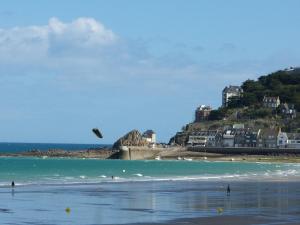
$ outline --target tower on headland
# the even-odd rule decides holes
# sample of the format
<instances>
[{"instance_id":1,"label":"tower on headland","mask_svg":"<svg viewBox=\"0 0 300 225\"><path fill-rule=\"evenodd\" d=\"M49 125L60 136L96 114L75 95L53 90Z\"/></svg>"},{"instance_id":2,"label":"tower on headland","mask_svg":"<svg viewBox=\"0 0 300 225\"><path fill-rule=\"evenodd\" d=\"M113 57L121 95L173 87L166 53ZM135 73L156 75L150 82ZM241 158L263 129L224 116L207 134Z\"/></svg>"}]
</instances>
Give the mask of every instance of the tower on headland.
<instances>
[{"instance_id":1,"label":"tower on headland","mask_svg":"<svg viewBox=\"0 0 300 225\"><path fill-rule=\"evenodd\" d=\"M143 139L149 143L155 144L156 142L156 133L152 130L148 130L144 132L142 136Z\"/></svg>"},{"instance_id":2,"label":"tower on headland","mask_svg":"<svg viewBox=\"0 0 300 225\"><path fill-rule=\"evenodd\" d=\"M195 112L195 122L199 122L203 121L208 120L210 114L212 110L213 109L209 106L205 105L202 105L198 107Z\"/></svg>"}]
</instances>

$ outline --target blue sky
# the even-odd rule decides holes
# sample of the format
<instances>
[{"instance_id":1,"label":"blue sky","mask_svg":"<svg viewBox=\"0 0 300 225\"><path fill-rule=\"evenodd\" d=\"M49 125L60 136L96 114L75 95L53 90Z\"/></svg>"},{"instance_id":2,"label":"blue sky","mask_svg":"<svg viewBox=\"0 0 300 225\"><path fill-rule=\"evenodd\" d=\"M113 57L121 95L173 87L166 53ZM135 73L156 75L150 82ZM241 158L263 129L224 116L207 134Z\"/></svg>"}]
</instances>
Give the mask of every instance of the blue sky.
<instances>
[{"instance_id":1,"label":"blue sky","mask_svg":"<svg viewBox=\"0 0 300 225\"><path fill-rule=\"evenodd\" d=\"M299 11L300 1L261 0L243 1L233 0L225 1L209 0L205 1L163 0L141 1L137 0L109 1L30 1L10 1L1 1L0 18L0 73L1 90L0 141L17 142L111 143L126 132L132 129L146 130L151 128L157 132L158 140L167 141L185 124L192 121L195 108L202 104L209 104L216 108L221 104L221 91L225 85L233 84L238 85L246 79L254 79L261 75L291 66L299 66L300 58L300 16ZM98 127L103 131L104 140L97 140L91 132L92 127Z\"/></svg>"}]
</instances>

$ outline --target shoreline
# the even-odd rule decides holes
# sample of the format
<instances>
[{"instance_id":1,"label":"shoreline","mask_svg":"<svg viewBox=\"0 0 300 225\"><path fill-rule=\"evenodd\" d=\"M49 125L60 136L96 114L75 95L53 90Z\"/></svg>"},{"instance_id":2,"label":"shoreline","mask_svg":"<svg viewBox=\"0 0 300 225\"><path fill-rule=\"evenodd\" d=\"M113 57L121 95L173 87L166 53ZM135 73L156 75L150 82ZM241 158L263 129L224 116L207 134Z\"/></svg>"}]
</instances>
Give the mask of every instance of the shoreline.
<instances>
[{"instance_id":1,"label":"shoreline","mask_svg":"<svg viewBox=\"0 0 300 225\"><path fill-rule=\"evenodd\" d=\"M160 161L171 160L177 160L200 161L211 161L213 162L218 161L231 162L235 161L240 162L253 162L288 163L300 163L300 154L290 154L286 153L276 154L255 155L249 154L231 154L213 153L203 152L189 151L183 147L178 149L174 150L165 149L155 153L153 157L149 156L139 159L133 159L136 160L155 160L158 156ZM120 150L115 150L107 148L108 149L98 149L75 150L71 151L58 149L53 149L46 151L33 150L24 152L10 153L0 152L0 157L26 157L49 158L73 158L84 159L82 158L91 159L118 159L123 160L119 156ZM134 150L137 152L142 151L140 152L154 151L151 149L147 150L143 149L141 150Z\"/></svg>"}]
</instances>

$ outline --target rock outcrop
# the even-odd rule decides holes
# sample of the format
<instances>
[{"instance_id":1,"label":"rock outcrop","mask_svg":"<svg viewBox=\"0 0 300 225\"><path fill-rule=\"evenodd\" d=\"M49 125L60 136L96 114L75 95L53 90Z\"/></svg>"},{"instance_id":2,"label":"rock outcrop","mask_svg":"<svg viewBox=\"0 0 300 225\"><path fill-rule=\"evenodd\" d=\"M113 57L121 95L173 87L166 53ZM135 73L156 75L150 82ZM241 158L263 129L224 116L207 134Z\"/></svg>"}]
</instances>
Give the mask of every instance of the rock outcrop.
<instances>
[{"instance_id":1,"label":"rock outcrop","mask_svg":"<svg viewBox=\"0 0 300 225\"><path fill-rule=\"evenodd\" d=\"M142 138L142 134L137 130L133 130L131 131L116 141L113 145L113 149L119 149L121 145L122 146L147 146L147 141Z\"/></svg>"}]
</instances>

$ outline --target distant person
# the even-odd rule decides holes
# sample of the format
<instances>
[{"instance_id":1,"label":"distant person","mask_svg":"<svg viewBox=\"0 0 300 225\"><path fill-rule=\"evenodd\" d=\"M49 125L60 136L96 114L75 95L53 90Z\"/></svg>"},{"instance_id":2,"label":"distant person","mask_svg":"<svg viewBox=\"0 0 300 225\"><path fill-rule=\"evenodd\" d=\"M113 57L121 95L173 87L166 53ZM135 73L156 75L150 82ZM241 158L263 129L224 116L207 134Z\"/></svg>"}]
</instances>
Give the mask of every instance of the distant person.
<instances>
[{"instance_id":1,"label":"distant person","mask_svg":"<svg viewBox=\"0 0 300 225\"><path fill-rule=\"evenodd\" d=\"M229 196L231 191L230 186L228 183L227 190L227 196Z\"/></svg>"},{"instance_id":2,"label":"distant person","mask_svg":"<svg viewBox=\"0 0 300 225\"><path fill-rule=\"evenodd\" d=\"M114 178L114 176L111 176L112 181Z\"/></svg>"},{"instance_id":3,"label":"distant person","mask_svg":"<svg viewBox=\"0 0 300 225\"><path fill-rule=\"evenodd\" d=\"M15 183L16 182L12 181L11 186L13 189L15 187Z\"/></svg>"}]
</instances>

